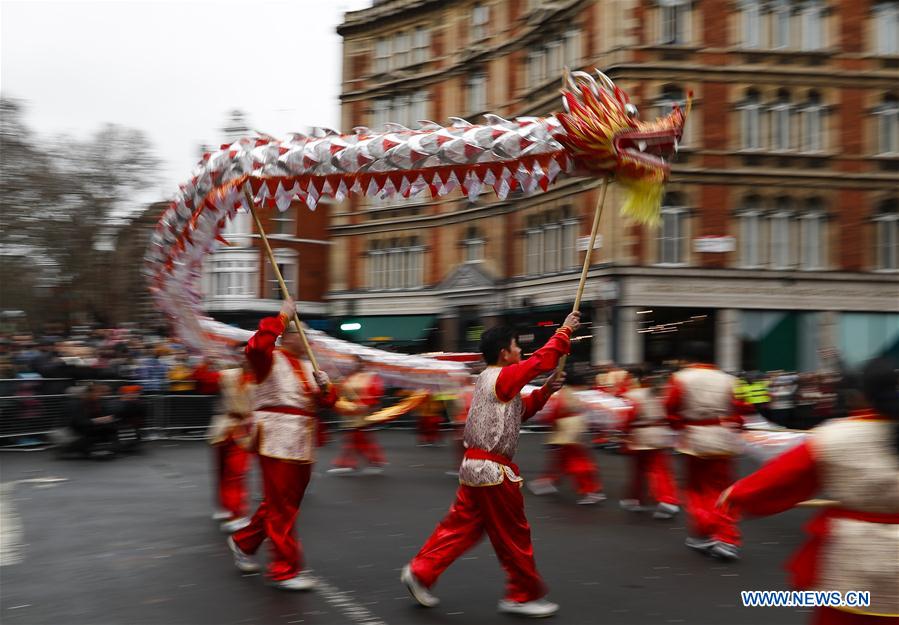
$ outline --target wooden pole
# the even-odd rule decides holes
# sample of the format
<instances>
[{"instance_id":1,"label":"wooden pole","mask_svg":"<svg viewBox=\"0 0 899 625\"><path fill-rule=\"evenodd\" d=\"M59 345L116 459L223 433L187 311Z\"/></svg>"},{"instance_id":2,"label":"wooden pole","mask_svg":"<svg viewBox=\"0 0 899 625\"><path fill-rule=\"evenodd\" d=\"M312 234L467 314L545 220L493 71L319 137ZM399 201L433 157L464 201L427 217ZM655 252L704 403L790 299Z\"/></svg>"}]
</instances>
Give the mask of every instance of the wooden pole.
<instances>
[{"instance_id":1,"label":"wooden pole","mask_svg":"<svg viewBox=\"0 0 899 625\"><path fill-rule=\"evenodd\" d=\"M269 260L279 284L284 299L291 299L288 289L279 269L261 222L255 210L255 202L247 186L243 186L243 191ZM319 372L319 366L310 346L295 308L293 315L292 320L300 336L306 352L315 372Z\"/></svg>"},{"instance_id":2,"label":"wooden pole","mask_svg":"<svg viewBox=\"0 0 899 625\"><path fill-rule=\"evenodd\" d=\"M609 185L609 180L607 176L603 180L600 195L595 208L589 244L586 251L581 275L572 312L579 311L581 301L591 263L591 254L594 247L597 236L607 190ZM560 373L564 368L567 361L567 356L563 356L560 360L556 370L556 374Z\"/></svg>"}]
</instances>

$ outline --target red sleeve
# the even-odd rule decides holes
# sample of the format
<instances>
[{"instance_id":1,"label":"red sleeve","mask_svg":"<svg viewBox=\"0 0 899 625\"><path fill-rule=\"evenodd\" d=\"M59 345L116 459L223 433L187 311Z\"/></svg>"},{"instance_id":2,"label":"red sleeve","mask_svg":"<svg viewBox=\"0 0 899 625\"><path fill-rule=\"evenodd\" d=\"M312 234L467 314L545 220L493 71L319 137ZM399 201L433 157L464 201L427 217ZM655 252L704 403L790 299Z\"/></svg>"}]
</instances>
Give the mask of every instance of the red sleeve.
<instances>
[{"instance_id":1,"label":"red sleeve","mask_svg":"<svg viewBox=\"0 0 899 625\"><path fill-rule=\"evenodd\" d=\"M495 390L497 396L500 401L507 402L514 398L526 384L539 375L553 370L558 364L561 357L569 353L570 349L570 338L568 329L557 331L544 346L537 350L525 361L503 367L497 379Z\"/></svg>"},{"instance_id":2,"label":"red sleeve","mask_svg":"<svg viewBox=\"0 0 899 625\"><path fill-rule=\"evenodd\" d=\"M798 503L812 497L820 489L820 482L811 448L807 441L772 460L754 473L736 482L727 495L724 506L738 513L757 516L766 516L776 514L792 508Z\"/></svg>"},{"instance_id":3,"label":"red sleeve","mask_svg":"<svg viewBox=\"0 0 899 625\"><path fill-rule=\"evenodd\" d=\"M325 390L320 392L317 396L317 401L319 406L329 408L334 406L338 398L338 395L336 389L336 385L330 383Z\"/></svg>"},{"instance_id":4,"label":"red sleeve","mask_svg":"<svg viewBox=\"0 0 899 625\"><path fill-rule=\"evenodd\" d=\"M681 405L683 396L683 390L679 383L672 377L667 388L664 404L668 420L672 428L676 430L683 429L683 420L680 414Z\"/></svg>"},{"instance_id":5,"label":"red sleeve","mask_svg":"<svg viewBox=\"0 0 899 625\"><path fill-rule=\"evenodd\" d=\"M246 355L256 377L256 382L261 382L266 378L272 367L273 361L273 354L277 339L284 331L286 327L286 319L281 315L274 317L266 317L260 321L258 330L250 339L246 347Z\"/></svg>"},{"instance_id":6,"label":"red sleeve","mask_svg":"<svg viewBox=\"0 0 899 625\"><path fill-rule=\"evenodd\" d=\"M199 394L212 395L219 393L220 375L218 371L211 370L206 364L202 364L194 370L191 376L196 382L196 387Z\"/></svg>"},{"instance_id":7,"label":"red sleeve","mask_svg":"<svg viewBox=\"0 0 899 625\"><path fill-rule=\"evenodd\" d=\"M542 387L535 390L525 397L522 398L524 410L522 417L522 421L526 421L532 417L544 407L550 396Z\"/></svg>"}]
</instances>

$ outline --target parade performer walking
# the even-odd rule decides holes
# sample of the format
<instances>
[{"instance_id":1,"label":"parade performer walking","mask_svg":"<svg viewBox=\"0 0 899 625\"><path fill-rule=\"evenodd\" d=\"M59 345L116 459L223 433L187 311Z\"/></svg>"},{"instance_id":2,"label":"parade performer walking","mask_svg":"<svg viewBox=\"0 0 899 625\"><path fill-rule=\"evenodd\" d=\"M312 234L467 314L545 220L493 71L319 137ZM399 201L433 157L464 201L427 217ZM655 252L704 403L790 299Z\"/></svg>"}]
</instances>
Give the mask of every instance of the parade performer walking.
<instances>
[{"instance_id":1,"label":"parade performer walking","mask_svg":"<svg viewBox=\"0 0 899 625\"><path fill-rule=\"evenodd\" d=\"M768 516L787 510L821 492L836 500L806 526L812 538L794 557L789 565L797 589L840 591L844 600L849 591L870 591L870 605L850 608L818 607L812 618L815 625L895 625L899 620L899 458L899 400L895 363L880 358L867 364L861 378L862 399L848 418L832 420L812 430L805 442L776 458L754 473L738 481L721 495L718 507L721 516L732 519L739 515Z\"/></svg>"},{"instance_id":2,"label":"parade performer walking","mask_svg":"<svg viewBox=\"0 0 899 625\"><path fill-rule=\"evenodd\" d=\"M247 495L245 481L251 453L242 446L242 433L252 414L252 373L246 360L243 366L214 371L203 365L194 372L198 387L205 394L220 394L220 401L207 433L212 449L216 480L216 498L220 510L213 514L213 520L222 520L221 528L223 532L232 533L246 526L249 522L247 511Z\"/></svg>"},{"instance_id":3,"label":"parade performer walking","mask_svg":"<svg viewBox=\"0 0 899 625\"><path fill-rule=\"evenodd\" d=\"M649 493L657 503L653 517L659 519L671 519L680 509L674 479L669 465L668 456L672 440L671 432L662 402L661 377L651 375L640 375L640 387L627 391L623 397L632 405L626 412L622 429L625 435L625 447L632 459L632 478L626 497L620 501L621 508L630 511L642 511L644 494L648 487Z\"/></svg>"},{"instance_id":4,"label":"parade performer walking","mask_svg":"<svg viewBox=\"0 0 899 625\"><path fill-rule=\"evenodd\" d=\"M583 407L577 399L570 387L566 386L551 399L543 421L551 425L553 429L547 441L549 447L547 469L542 477L531 482L529 487L536 496L557 492L557 485L563 476L569 476L574 482L579 498L577 503L583 505L595 504L605 500L598 468L582 440L585 436L588 429L587 422L583 414Z\"/></svg>"},{"instance_id":5,"label":"parade performer walking","mask_svg":"<svg viewBox=\"0 0 899 625\"><path fill-rule=\"evenodd\" d=\"M295 305L292 299L285 299L278 316L261 319L258 330L248 342L246 354L255 378L256 386L253 402L253 437L259 457L263 483L263 500L247 526L228 539L238 569L245 572L257 571L260 567L252 556L267 537L271 542L271 555L268 567L269 578L277 587L288 590L307 590L314 587L315 580L303 571L301 545L293 536L293 528L311 473L316 436L316 411L321 406L333 405L336 396L326 373L312 370L300 334L286 330L289 319L295 318ZM276 349L276 340L282 333L281 347Z\"/></svg>"},{"instance_id":6,"label":"parade performer walking","mask_svg":"<svg viewBox=\"0 0 899 625\"><path fill-rule=\"evenodd\" d=\"M535 377L554 370L560 359L570 351L570 335L579 325L580 312L572 312L546 344L523 362L513 330L507 327L490 328L481 337L481 351L488 366L478 378L464 434L466 450L459 474L460 485L450 510L418 553L402 570L401 580L418 603L426 607L434 607L439 601L430 591L443 571L463 553L476 544L486 532L508 577L505 597L498 605L499 611L535 617L550 616L558 610L558 606L544 599L546 588L536 569L529 527L525 514L518 467L512 462L517 446L522 421L534 415L561 386L563 374L556 372L542 387L525 397L520 396L521 389Z\"/></svg>"},{"instance_id":7,"label":"parade performer walking","mask_svg":"<svg viewBox=\"0 0 899 625\"><path fill-rule=\"evenodd\" d=\"M670 423L679 434L678 450L686 456L686 504L691 520L691 535L686 540L687 547L724 559L731 560L739 558L740 534L735 522L715 514L715 504L721 492L734 481L734 458L741 452L741 442L738 432L743 422L741 414L745 410L735 395L737 379L708 363L711 359L706 344L696 343L689 346L691 364L672 375L665 400L665 406Z\"/></svg>"},{"instance_id":8,"label":"parade performer walking","mask_svg":"<svg viewBox=\"0 0 899 625\"><path fill-rule=\"evenodd\" d=\"M362 358L356 357L353 372L344 380L342 397L335 406L343 418L345 431L343 446L329 473L345 473L354 472L358 467L360 457L371 465L370 472L381 472L387 463L381 449L370 430L366 429L368 425L365 418L377 408L384 394L381 379L376 373L364 371Z\"/></svg>"}]
</instances>

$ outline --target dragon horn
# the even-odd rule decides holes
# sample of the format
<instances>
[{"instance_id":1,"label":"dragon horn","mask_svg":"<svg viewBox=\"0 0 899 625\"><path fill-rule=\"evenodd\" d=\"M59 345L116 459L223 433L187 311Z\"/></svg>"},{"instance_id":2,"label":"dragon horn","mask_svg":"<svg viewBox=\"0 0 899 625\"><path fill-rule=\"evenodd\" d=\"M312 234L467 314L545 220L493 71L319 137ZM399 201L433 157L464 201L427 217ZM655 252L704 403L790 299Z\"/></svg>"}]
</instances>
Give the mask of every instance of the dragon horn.
<instances>
[{"instance_id":1,"label":"dragon horn","mask_svg":"<svg viewBox=\"0 0 899 625\"><path fill-rule=\"evenodd\" d=\"M613 81L605 74L598 69L594 68L595 73L604 86L609 92L614 93L615 89L615 85Z\"/></svg>"},{"instance_id":2,"label":"dragon horn","mask_svg":"<svg viewBox=\"0 0 899 625\"><path fill-rule=\"evenodd\" d=\"M594 95L598 95L598 85L595 79L589 74L585 72L581 71L575 71L570 73L573 78L579 78L586 82L590 89Z\"/></svg>"}]
</instances>

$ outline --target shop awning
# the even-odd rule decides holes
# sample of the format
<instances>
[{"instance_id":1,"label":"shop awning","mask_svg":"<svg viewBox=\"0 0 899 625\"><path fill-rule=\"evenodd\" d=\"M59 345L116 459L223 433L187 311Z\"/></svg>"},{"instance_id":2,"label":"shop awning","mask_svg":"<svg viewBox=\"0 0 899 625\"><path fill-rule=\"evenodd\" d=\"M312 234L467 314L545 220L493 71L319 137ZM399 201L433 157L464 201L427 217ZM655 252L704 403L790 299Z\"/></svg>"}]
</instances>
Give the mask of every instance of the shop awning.
<instances>
[{"instance_id":1,"label":"shop awning","mask_svg":"<svg viewBox=\"0 0 899 625\"><path fill-rule=\"evenodd\" d=\"M347 318L342 320L339 326L344 335L351 340L358 343L408 343L425 339L432 328L437 327L436 315L403 315L401 316L374 316Z\"/></svg>"}]
</instances>

